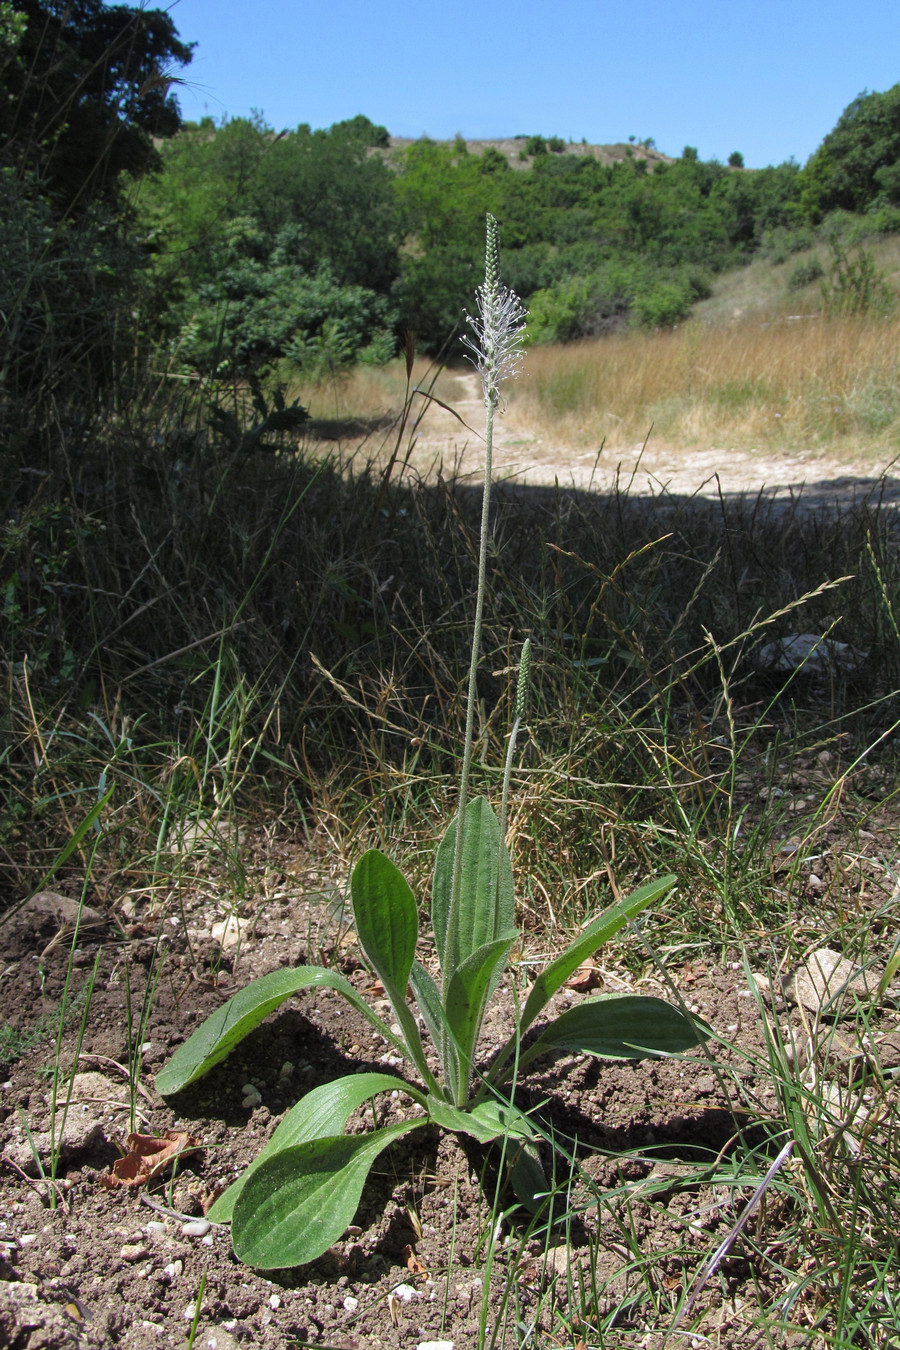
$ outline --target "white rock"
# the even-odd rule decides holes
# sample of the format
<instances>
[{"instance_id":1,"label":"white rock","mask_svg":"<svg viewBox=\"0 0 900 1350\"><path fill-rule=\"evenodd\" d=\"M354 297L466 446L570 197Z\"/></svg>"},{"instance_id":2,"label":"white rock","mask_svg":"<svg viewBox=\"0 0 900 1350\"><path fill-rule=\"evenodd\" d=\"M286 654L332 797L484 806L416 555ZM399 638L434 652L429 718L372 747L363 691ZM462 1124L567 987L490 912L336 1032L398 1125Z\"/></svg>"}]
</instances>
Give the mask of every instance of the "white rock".
<instances>
[{"instance_id":1,"label":"white rock","mask_svg":"<svg viewBox=\"0 0 900 1350\"><path fill-rule=\"evenodd\" d=\"M410 1285L402 1283L394 1288L393 1293L399 1300L405 1303L410 1302L418 1297L418 1291Z\"/></svg>"},{"instance_id":2,"label":"white rock","mask_svg":"<svg viewBox=\"0 0 900 1350\"><path fill-rule=\"evenodd\" d=\"M221 944L224 951L235 947L244 942L251 927L251 922L240 918L235 915L231 915L225 920L212 925L211 936Z\"/></svg>"},{"instance_id":3,"label":"white rock","mask_svg":"<svg viewBox=\"0 0 900 1350\"><path fill-rule=\"evenodd\" d=\"M878 975L871 971L862 973L838 952L824 946L812 953L804 964L790 973L784 984L785 994L794 1004L801 1004L814 1013L824 1012L829 1016L853 1014L854 1006L854 995L864 999L873 995L878 986Z\"/></svg>"},{"instance_id":4,"label":"white rock","mask_svg":"<svg viewBox=\"0 0 900 1350\"><path fill-rule=\"evenodd\" d=\"M759 669L779 673L791 673L801 668L809 675L821 675L831 672L852 670L867 658L868 653L857 649L848 644L816 634L802 633L790 635L762 646L756 653L756 664Z\"/></svg>"}]
</instances>

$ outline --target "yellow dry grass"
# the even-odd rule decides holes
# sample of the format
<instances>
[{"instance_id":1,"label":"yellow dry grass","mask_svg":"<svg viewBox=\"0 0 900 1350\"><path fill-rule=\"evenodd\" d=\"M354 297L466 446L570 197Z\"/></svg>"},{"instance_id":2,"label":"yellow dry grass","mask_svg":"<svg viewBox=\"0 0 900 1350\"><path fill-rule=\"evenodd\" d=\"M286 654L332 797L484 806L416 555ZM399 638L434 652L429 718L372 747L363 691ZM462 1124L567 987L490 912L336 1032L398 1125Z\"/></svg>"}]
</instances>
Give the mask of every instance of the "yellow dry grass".
<instances>
[{"instance_id":1,"label":"yellow dry grass","mask_svg":"<svg viewBox=\"0 0 900 1350\"><path fill-rule=\"evenodd\" d=\"M826 319L816 316L711 328L695 320L676 331L650 334L630 333L567 345L530 349L526 375L512 392L517 414L539 428L552 424L556 437L571 444L629 445L645 437L650 427L672 445L729 444L741 448L764 444L888 450L900 444L900 320Z\"/></svg>"}]
</instances>

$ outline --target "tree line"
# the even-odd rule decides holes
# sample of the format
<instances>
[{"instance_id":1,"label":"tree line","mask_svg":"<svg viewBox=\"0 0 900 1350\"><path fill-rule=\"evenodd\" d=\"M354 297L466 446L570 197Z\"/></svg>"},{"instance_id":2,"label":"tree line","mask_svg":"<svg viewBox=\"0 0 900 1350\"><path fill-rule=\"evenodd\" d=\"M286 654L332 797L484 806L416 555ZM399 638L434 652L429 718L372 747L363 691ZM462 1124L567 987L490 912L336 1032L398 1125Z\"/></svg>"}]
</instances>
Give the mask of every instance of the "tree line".
<instances>
[{"instance_id":1,"label":"tree line","mask_svg":"<svg viewBox=\"0 0 900 1350\"><path fill-rule=\"evenodd\" d=\"M477 282L486 210L502 221L505 275L529 307L531 341L565 341L634 325L669 326L684 320L696 300L709 294L714 276L763 252L786 256L851 215L873 232L900 229L900 87L856 98L807 163L747 170L738 151L723 165L687 146L678 158L662 157L642 141L611 162L553 136L524 137L518 162L489 147L475 154L464 144L423 140L392 149L387 130L361 115L326 128L277 131L259 117L182 124L173 88L191 56L167 12L77 0L0 0L0 243L6 260L0 288L0 397L5 403L72 386L96 394L148 345L171 367L190 373L291 375L390 359L409 330L427 353L448 349Z\"/></svg>"}]
</instances>

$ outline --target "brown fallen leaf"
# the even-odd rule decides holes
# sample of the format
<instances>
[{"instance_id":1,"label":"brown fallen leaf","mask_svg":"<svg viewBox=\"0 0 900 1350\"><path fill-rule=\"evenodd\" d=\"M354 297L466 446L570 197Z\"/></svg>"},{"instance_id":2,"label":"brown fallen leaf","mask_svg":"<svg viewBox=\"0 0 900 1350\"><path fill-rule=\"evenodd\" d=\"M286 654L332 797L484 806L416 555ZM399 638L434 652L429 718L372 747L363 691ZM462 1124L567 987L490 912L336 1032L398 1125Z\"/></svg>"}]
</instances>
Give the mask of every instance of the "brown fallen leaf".
<instances>
[{"instance_id":1,"label":"brown fallen leaf","mask_svg":"<svg viewBox=\"0 0 900 1350\"><path fill-rule=\"evenodd\" d=\"M565 987L580 992L586 992L593 988L601 987L603 983L602 977L593 960L589 959L578 967L574 973L565 982Z\"/></svg>"},{"instance_id":2,"label":"brown fallen leaf","mask_svg":"<svg viewBox=\"0 0 900 1350\"><path fill-rule=\"evenodd\" d=\"M427 1268L419 1259L415 1253L411 1245L407 1244L402 1251L402 1255L408 1270L413 1274L419 1276L427 1276Z\"/></svg>"},{"instance_id":3,"label":"brown fallen leaf","mask_svg":"<svg viewBox=\"0 0 900 1350\"><path fill-rule=\"evenodd\" d=\"M197 1151L201 1146L200 1141L184 1131L167 1131L158 1137L134 1133L128 1135L126 1141L127 1153L114 1163L111 1174L106 1174L100 1178L101 1184L110 1190L120 1187L138 1187L148 1183L160 1174L180 1156Z\"/></svg>"}]
</instances>

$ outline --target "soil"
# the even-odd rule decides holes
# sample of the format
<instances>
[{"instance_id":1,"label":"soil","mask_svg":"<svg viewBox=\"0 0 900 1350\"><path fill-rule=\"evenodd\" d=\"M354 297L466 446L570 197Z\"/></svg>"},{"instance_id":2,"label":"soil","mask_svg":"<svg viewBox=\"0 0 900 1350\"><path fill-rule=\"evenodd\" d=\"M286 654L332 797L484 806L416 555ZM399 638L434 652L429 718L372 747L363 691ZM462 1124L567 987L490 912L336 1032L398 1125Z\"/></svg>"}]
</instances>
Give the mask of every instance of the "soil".
<instances>
[{"instance_id":1,"label":"soil","mask_svg":"<svg viewBox=\"0 0 900 1350\"><path fill-rule=\"evenodd\" d=\"M711 447L674 447L653 434L645 443L596 449L563 444L537 431L523 417L521 407L513 399L494 423L493 478L505 482L608 492L618 484L631 495L666 501L762 495L789 506L799 501L805 510L842 507L875 495L885 504L900 503L900 472L891 464L873 463L871 456L837 456L824 447L807 449ZM453 414L434 404L423 418L410 463L413 470L429 478L439 466L455 465L460 473L479 483L483 474L483 402L478 377L464 366L442 376L441 399L455 410Z\"/></svg>"},{"instance_id":2,"label":"soil","mask_svg":"<svg viewBox=\"0 0 900 1350\"><path fill-rule=\"evenodd\" d=\"M51 1207L34 1155L48 1171L54 1044L47 1031L29 1049L23 1041L0 1071L0 1343L16 1348L185 1346L203 1288L195 1346L334 1347L365 1350L451 1340L458 1350L477 1344L480 1325L498 1347L526 1343L530 1324L542 1345L658 1346L678 1300L748 1201L753 1185L728 1182L729 1166L765 1138L748 1120L765 1120L775 1106L772 1084L742 1056L762 1052L759 1011L735 952L719 964L675 955L668 973L688 1005L737 1047L665 1062L540 1061L517 1098L524 1107L542 1104L543 1123L578 1154L575 1171L546 1155L571 1217L542 1238L511 1213L489 1249L488 1213L498 1186L503 1214L508 1201L492 1150L425 1128L380 1156L351 1229L324 1257L306 1267L264 1274L237 1263L225 1228L204 1223L202 1215L216 1193L254 1157L284 1112L307 1091L344 1073L391 1063L373 1030L330 991L294 996L205 1078L169 1101L154 1092L154 1074L200 1022L249 979L281 966L308 962L336 967L378 1004L342 905L343 885L300 839L268 829L240 841L247 882L237 949L211 936L226 915L214 902L230 861L211 835L183 844L180 887L166 911L141 895L89 896L94 911L74 953L68 997L73 1006L59 1053L58 1105L73 1083ZM18 910L3 927L0 1022L27 1033L53 1017L63 995L71 948L71 900L62 889ZM758 1242L736 1247L696 1303L693 1332L720 1346L757 1344L751 1316L771 1294L774 1266L758 1258L760 1247L779 1242L779 1213L774 1205L748 1228ZM808 867L793 878L798 906L815 912L824 890L850 907L884 904L898 825L885 809L860 840L835 822L816 878ZM186 1130L199 1145L176 1169L141 1186L110 1188L110 1174L132 1128L147 1135ZM592 990L639 989L669 996L654 973L638 980L606 952L584 976ZM620 1316L602 1341L583 1313L593 1300ZM497 1044L509 1025L501 990L486 1022L486 1042ZM871 1031L885 1037L883 1054L900 1050L896 1016L885 1009ZM782 1345L819 1344L802 1333L806 1311L800 1300ZM378 1105L384 1121L410 1112L402 1094ZM777 996L776 1016L800 1030L803 1018ZM96 963L96 974L79 1052L84 993ZM584 988L566 988L556 997L562 1007L584 997ZM139 1057L131 1120L129 1053Z\"/></svg>"}]
</instances>

